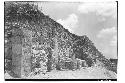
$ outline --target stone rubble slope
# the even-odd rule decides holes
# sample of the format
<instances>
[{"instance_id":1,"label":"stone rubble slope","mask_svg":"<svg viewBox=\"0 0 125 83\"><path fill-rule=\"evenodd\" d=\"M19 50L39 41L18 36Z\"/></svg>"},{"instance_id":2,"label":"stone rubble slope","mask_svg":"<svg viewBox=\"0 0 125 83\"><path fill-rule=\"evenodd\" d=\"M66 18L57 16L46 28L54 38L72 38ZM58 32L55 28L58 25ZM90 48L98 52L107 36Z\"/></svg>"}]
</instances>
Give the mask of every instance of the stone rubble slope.
<instances>
[{"instance_id":1,"label":"stone rubble slope","mask_svg":"<svg viewBox=\"0 0 125 83\"><path fill-rule=\"evenodd\" d=\"M27 2L11 2L9 3L5 3L5 16L4 14L5 20L5 41L6 39L5 48L5 70L10 72L13 73L12 76L15 75L15 77L23 78L27 78L32 72L35 75L49 73L54 70L58 70L62 72L69 72L66 70L72 71L70 72L75 72L83 67L92 67L96 65L96 66L101 67L99 66L106 68L106 69L114 72L117 73L117 65L113 64L110 60L105 58L103 54L96 48L92 42L87 36L88 35L79 36L72 33L71 33L60 24L55 21L48 16L44 15L40 10L38 10L37 6Z\"/></svg>"}]
</instances>

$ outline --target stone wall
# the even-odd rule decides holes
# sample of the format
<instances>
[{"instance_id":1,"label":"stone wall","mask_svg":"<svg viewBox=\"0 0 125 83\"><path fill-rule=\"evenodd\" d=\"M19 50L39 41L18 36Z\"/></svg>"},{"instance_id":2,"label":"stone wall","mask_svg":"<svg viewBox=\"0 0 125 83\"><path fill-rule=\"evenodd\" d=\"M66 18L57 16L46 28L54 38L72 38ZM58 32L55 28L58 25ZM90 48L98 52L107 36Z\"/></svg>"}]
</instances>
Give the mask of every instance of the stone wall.
<instances>
[{"instance_id":1,"label":"stone wall","mask_svg":"<svg viewBox=\"0 0 125 83\"><path fill-rule=\"evenodd\" d=\"M45 15L39 10L33 7L32 5L28 4L24 4L18 3L20 4L10 4L10 8L9 6L5 7L6 11L5 12L5 26L8 30L4 31L9 34L8 38L7 39L12 42L10 42L10 49L7 54L10 52L11 53L10 57L12 58L12 62L11 62L13 67L11 71L12 71L20 77L24 78L28 76L32 73L35 75L37 74L44 73L44 74L48 71L55 70L53 69L60 70L65 70L69 69L70 70L74 70L79 69L84 66L89 67L93 66L93 64L96 64L96 60L97 60L103 64L110 70L114 70L112 66L110 61L103 56L94 45L92 42L86 35L82 36L78 36L74 34L71 33L61 25L52 19Z\"/></svg>"}]
</instances>

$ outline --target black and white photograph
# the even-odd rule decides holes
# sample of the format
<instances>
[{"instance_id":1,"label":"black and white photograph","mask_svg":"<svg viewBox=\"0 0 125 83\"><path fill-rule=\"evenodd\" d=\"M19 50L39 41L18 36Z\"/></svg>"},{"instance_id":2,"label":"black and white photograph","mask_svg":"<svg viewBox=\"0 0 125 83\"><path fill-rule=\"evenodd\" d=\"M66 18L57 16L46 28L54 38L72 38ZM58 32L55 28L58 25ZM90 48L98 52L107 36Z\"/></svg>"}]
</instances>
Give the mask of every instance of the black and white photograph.
<instances>
[{"instance_id":1,"label":"black and white photograph","mask_svg":"<svg viewBox=\"0 0 125 83\"><path fill-rule=\"evenodd\" d=\"M110 80L117 81L117 76L118 54L118 1L96 2L67 2L59 1L61 2L55 1L4 1L4 81L11 80L37 80L42 81L42 80L46 81L51 80L66 80L64 81L71 80Z\"/></svg>"}]
</instances>

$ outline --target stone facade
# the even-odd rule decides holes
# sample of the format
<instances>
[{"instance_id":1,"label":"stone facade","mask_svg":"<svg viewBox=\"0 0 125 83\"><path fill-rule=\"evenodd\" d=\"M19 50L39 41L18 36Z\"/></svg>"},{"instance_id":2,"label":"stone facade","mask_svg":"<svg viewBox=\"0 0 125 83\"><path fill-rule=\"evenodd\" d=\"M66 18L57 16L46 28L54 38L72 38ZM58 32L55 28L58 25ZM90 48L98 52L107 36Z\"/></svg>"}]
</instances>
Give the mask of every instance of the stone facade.
<instances>
[{"instance_id":1,"label":"stone facade","mask_svg":"<svg viewBox=\"0 0 125 83\"><path fill-rule=\"evenodd\" d=\"M15 4L14 5L10 5L10 7L6 7L5 18L5 33L8 42L7 47L11 48L10 53L11 51L11 55L7 53L5 54L8 54L4 56L9 56L13 59L10 59L12 64L10 65L13 66L10 71L14 71L12 72L22 78L28 77L32 72L34 75L42 73L45 74L46 72L50 72L52 70L74 70L79 69L83 67L90 67L94 65L92 64L96 64L96 60L98 60L103 64L105 64L105 66L111 62L105 58L96 48L92 42L86 35L82 36L78 36L69 32L67 29L63 28L63 26L56 22L52 19L47 16L45 16L42 12L37 9L35 9L29 4L18 4L20 5ZM109 69L112 70L112 68ZM15 8L14 10L12 9Z\"/></svg>"}]
</instances>

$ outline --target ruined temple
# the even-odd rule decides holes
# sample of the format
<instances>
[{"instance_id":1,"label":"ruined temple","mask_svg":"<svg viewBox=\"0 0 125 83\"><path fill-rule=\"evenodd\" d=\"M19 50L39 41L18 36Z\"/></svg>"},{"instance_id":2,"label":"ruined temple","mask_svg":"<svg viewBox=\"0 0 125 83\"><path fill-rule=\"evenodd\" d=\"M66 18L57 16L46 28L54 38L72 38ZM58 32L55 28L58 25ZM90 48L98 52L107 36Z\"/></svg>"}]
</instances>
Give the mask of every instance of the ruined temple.
<instances>
[{"instance_id":1,"label":"ruined temple","mask_svg":"<svg viewBox=\"0 0 125 83\"><path fill-rule=\"evenodd\" d=\"M98 67L100 65L110 70L116 72L116 65L112 65L112 63L102 55L102 53L96 48L92 42L86 35L80 36L74 35L76 34L71 33L60 24L55 21L48 16L44 15L36 6L29 3L19 2L18 3L14 2L12 3L5 3L4 21L5 29L5 71L8 71L13 77L17 77L24 78L28 76L32 73L36 74L41 73L46 74L44 73L49 72L52 70L76 70L81 68L82 67L90 67L95 65L95 63Z\"/></svg>"}]
</instances>

